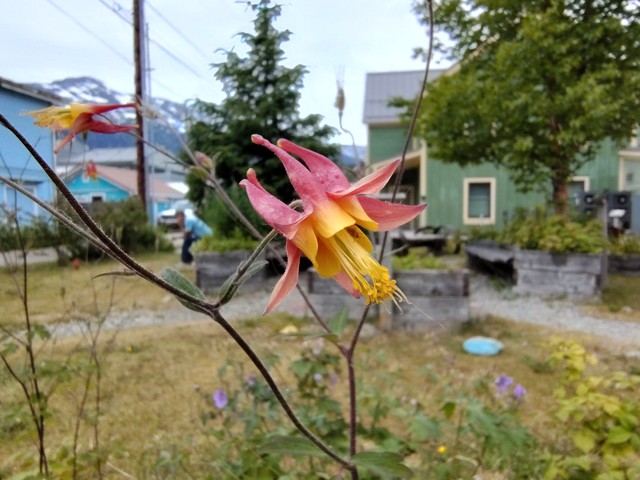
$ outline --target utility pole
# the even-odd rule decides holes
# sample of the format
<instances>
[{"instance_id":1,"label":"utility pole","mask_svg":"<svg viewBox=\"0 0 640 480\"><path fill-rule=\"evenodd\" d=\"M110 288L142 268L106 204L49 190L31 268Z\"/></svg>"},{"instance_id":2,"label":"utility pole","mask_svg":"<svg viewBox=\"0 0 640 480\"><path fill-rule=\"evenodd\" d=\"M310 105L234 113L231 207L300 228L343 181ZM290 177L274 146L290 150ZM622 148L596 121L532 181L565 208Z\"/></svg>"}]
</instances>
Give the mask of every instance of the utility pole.
<instances>
[{"instance_id":1,"label":"utility pole","mask_svg":"<svg viewBox=\"0 0 640 480\"><path fill-rule=\"evenodd\" d=\"M135 77L135 90L136 102L141 106L145 104L146 98L143 79L144 79L146 65L145 56L145 50L143 46L144 12L143 0L133 0L134 53ZM147 190L144 137L144 120L139 107L136 111L136 123L138 131L138 137L136 141L136 151L137 191L144 208L147 212Z\"/></svg>"}]
</instances>

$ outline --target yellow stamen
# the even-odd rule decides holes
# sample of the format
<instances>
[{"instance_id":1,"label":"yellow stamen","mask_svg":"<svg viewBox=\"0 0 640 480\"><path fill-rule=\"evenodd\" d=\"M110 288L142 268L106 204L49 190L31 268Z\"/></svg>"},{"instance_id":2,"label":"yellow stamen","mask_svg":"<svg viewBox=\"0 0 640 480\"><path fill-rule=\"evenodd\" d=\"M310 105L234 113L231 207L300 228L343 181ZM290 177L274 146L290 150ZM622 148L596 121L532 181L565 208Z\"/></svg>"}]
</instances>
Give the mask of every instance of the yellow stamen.
<instances>
[{"instance_id":1,"label":"yellow stamen","mask_svg":"<svg viewBox=\"0 0 640 480\"><path fill-rule=\"evenodd\" d=\"M54 106L30 112L25 113L32 116L36 119L35 124L41 127L57 129L67 129L71 127L77 116L77 112L74 112L72 106Z\"/></svg>"},{"instance_id":2,"label":"yellow stamen","mask_svg":"<svg viewBox=\"0 0 640 480\"><path fill-rule=\"evenodd\" d=\"M406 300L405 296L396 284L395 280L391 279L388 269L377 262L370 254L371 250L370 244L359 227L351 226L340 231L330 238L320 239L336 258L342 268L352 280L353 288L362 294L366 299L368 303L382 303L385 299L390 299L396 303ZM368 250L365 245L369 246Z\"/></svg>"}]
</instances>

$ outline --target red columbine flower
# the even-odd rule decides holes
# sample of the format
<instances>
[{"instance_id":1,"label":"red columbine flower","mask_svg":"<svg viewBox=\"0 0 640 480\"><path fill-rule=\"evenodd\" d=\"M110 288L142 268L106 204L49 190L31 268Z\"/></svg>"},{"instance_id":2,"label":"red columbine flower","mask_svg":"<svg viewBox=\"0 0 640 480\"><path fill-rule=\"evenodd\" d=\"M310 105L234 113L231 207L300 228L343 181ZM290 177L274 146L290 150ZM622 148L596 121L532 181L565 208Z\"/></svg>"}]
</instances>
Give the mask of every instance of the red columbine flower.
<instances>
[{"instance_id":1,"label":"red columbine flower","mask_svg":"<svg viewBox=\"0 0 640 480\"><path fill-rule=\"evenodd\" d=\"M352 185L339 168L330 159L285 140L279 140L277 146L258 135L252 135L252 141L268 148L275 153L284 165L290 180L303 203L303 212L298 212L268 193L259 183L255 173L251 168L247 173L247 178L239 183L246 190L252 206L266 222L285 237L288 263L284 274L275 287L265 313L276 307L297 285L300 256L304 254L312 263L322 277L332 278L357 299L362 294L368 302L380 303L388 298L396 302L406 299L385 267L381 266L371 255L373 245L359 227L382 231L390 230L414 219L427 205L408 206L380 201L362 195L378 193L386 184L398 166L400 161L396 161L380 169ZM289 154L298 155L305 163L306 167Z\"/></svg>"},{"instance_id":2,"label":"red columbine flower","mask_svg":"<svg viewBox=\"0 0 640 480\"><path fill-rule=\"evenodd\" d=\"M96 181L98 180L98 170L96 164L91 160L89 160L86 165L85 170L86 177Z\"/></svg>"},{"instance_id":3,"label":"red columbine flower","mask_svg":"<svg viewBox=\"0 0 640 480\"><path fill-rule=\"evenodd\" d=\"M90 131L101 133L116 133L130 131L136 126L120 125L106 122L94 119L94 115L101 114L116 109L128 107L136 107L135 103L125 104L115 104L105 105L73 103L65 107L53 106L39 110L24 113L33 116L36 120L36 125L54 130L71 130L60 142L55 149L55 154L65 145L71 141L77 134Z\"/></svg>"}]
</instances>

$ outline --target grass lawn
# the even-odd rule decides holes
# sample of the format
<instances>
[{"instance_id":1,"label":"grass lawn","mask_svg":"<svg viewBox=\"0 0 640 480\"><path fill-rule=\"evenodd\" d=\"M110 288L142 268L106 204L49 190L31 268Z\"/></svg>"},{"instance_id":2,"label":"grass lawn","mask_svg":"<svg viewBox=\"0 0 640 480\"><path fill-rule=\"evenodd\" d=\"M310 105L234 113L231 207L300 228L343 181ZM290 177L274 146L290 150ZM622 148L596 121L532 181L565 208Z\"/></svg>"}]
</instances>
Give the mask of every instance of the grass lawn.
<instances>
[{"instance_id":1,"label":"grass lawn","mask_svg":"<svg viewBox=\"0 0 640 480\"><path fill-rule=\"evenodd\" d=\"M95 314L96 310L103 311L109 304L116 310L140 309L155 310L180 305L171 295L136 277L116 276L102 276L91 282L92 277L111 272L123 272L123 266L109 259L101 262L84 263L76 270L72 266L60 267L54 263L32 265L28 267L28 288L27 292L30 312L34 321L45 324L66 321L76 318ZM19 291L22 291L23 278L21 269L16 272L0 269L0 303L3 307L0 311L0 325L13 325L22 323L23 307ZM179 256L171 253L141 255L137 259L140 263L156 273L166 266L174 267L179 260ZM182 273L193 281L195 274L189 270Z\"/></svg>"},{"instance_id":2,"label":"grass lawn","mask_svg":"<svg viewBox=\"0 0 640 480\"><path fill-rule=\"evenodd\" d=\"M608 283L602 294L602 303L592 307L594 313L605 317L614 318L625 321L640 323L640 294L640 276L630 275L610 275L608 278Z\"/></svg>"},{"instance_id":3,"label":"grass lawn","mask_svg":"<svg viewBox=\"0 0 640 480\"><path fill-rule=\"evenodd\" d=\"M182 324L102 332L98 350L101 364L100 415L96 417L96 376L86 363L90 349L86 337L55 339L38 345L38 365L45 374L42 385L50 395L46 437L50 457L66 463L75 438L80 452L90 452L96 445L94 425L99 424L99 439L107 478L189 478L188 474L164 475L150 473L171 462L205 465L218 455L217 445L212 444L211 424L221 421L211 399L215 389L238 390L256 371L238 348L213 321ZM563 332L491 318L472 322L456 333L439 330L427 334L381 333L362 340L356 354L361 421L371 422L373 406L389 413L400 411L438 415L444 402L465 396L495 398L494 380L504 373L525 387L528 394L518 407L521 420L541 442L558 442L563 434L554 421L554 392L561 379L546 363L548 341L553 335L570 336ZM118 269L111 261L72 269L48 265L29 268L30 306L35 319L45 323L69 318L65 312L88 316L95 312L94 297L103 309L111 295L111 277L100 277L93 292L90 280L93 276ZM277 333L286 325L294 322L303 333L318 331L308 320L279 315L239 321L240 331L261 356L275 360L270 368L298 409L306 400L297 396L292 364L308 347L303 336L286 337ZM37 460L33 430L19 389L3 367L0 371L0 479L33 468ZM118 277L113 294L115 309L158 309L179 304L171 297L136 278ZM593 372L607 373L618 369L638 374L640 368L638 361L625 358L614 344L583 336L577 339L600 359ZM506 349L496 357L476 357L465 354L460 345L471 335L486 335L502 340ZM1 272L0 321L5 325L22 317L9 272ZM344 364L335 384L329 391L345 413L348 399ZM175 255L154 255L140 260L155 272L178 261ZM409 434L400 420L392 415L381 423L401 437ZM78 412L85 390L87 378L91 378L86 410L78 424ZM451 440L443 437L426 441L421 448L435 449ZM277 425L289 425L278 406L271 420ZM372 448L371 442L360 439L359 449ZM625 303L636 297L635 291L626 290ZM220 367L230 369L224 379L219 376ZM241 422L229 427L239 435ZM63 372L57 368L64 363L70 366ZM381 397L389 401L378 406ZM18 359L19 350L9 359ZM93 458L85 454L85 464ZM327 341L324 349L332 351Z\"/></svg>"}]
</instances>

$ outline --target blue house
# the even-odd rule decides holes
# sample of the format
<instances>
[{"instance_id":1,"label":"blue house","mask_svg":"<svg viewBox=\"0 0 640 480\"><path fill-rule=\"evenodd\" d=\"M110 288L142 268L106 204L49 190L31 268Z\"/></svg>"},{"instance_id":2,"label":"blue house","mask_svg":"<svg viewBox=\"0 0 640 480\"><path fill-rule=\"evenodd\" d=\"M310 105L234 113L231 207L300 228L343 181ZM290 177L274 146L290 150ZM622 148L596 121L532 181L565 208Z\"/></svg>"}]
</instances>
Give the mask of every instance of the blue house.
<instances>
[{"instance_id":1,"label":"blue house","mask_svg":"<svg viewBox=\"0 0 640 480\"><path fill-rule=\"evenodd\" d=\"M54 146L54 137L50 130L35 126L32 117L20 115L27 111L35 110L62 103L62 99L31 87L0 78L0 113L19 130L24 137L30 142L50 166L55 167ZM0 127L0 175L21 184L26 190L45 202L50 202L55 198L54 188L52 183L35 160L15 137L6 129ZM15 190L0 182L0 222L7 222L16 211L20 222L29 222L33 217L45 214L44 210Z\"/></svg>"},{"instance_id":2,"label":"blue house","mask_svg":"<svg viewBox=\"0 0 640 480\"><path fill-rule=\"evenodd\" d=\"M90 161L85 165L76 165L63 176L64 181L76 199L87 208L101 202L118 202L137 195L137 172L132 169L98 165ZM148 188L151 204L152 221L157 218L158 213L171 207L176 201L184 198L184 191L180 191L157 177L152 175L149 179ZM88 175L88 171L95 169L92 175Z\"/></svg>"}]
</instances>

